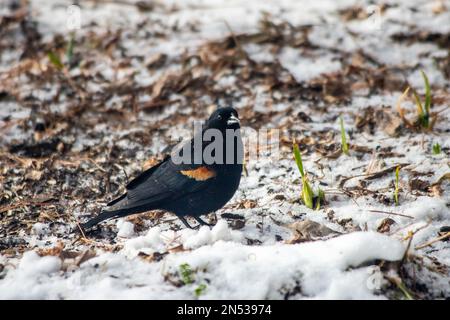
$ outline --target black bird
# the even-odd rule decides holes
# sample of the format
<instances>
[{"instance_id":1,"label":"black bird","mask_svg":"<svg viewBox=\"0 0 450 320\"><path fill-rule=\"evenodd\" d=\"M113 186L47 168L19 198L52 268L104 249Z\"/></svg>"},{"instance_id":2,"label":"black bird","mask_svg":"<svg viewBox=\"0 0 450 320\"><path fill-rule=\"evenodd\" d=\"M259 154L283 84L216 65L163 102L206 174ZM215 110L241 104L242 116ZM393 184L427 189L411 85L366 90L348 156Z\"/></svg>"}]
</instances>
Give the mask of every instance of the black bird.
<instances>
[{"instance_id":1,"label":"black bird","mask_svg":"<svg viewBox=\"0 0 450 320\"><path fill-rule=\"evenodd\" d=\"M243 147L240 132L240 124L236 109L229 107L217 109L203 125L201 132L199 132L179 150L166 157L163 161L143 172L126 186L127 192L107 205L98 216L81 225L83 229L90 228L102 221L107 219L121 217L152 210L160 209L174 213L188 228L192 228L186 221L185 216L190 216L197 220L201 225L208 225L200 216L220 209L231 199L238 187L241 179L243 155ZM218 133L223 137L215 137ZM183 163L179 160L184 159Z\"/></svg>"}]
</instances>

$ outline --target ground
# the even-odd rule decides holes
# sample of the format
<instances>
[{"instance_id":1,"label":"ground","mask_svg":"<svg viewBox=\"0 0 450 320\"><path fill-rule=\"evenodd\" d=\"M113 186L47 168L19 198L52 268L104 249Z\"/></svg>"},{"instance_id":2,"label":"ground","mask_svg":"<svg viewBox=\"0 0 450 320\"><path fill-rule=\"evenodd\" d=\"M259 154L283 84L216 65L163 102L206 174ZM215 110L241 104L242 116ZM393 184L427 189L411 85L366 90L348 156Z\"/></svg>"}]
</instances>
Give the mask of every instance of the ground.
<instances>
[{"instance_id":1,"label":"ground","mask_svg":"<svg viewBox=\"0 0 450 320\"><path fill-rule=\"evenodd\" d=\"M450 91L450 1L441 1L267 1L82 1L77 29L77 7L68 7L72 1L29 0L6 0L0 4L0 299L23 298L47 299L106 298L147 299L320 299L438 299L450 297L450 182ZM128 181L164 157L177 141L192 134L193 122L204 120L216 107L231 106L238 110L244 129L267 129L274 138L278 132L279 155L261 149L258 158L248 156L238 192L224 208L204 218L217 225L189 230L171 213L151 212L105 223L85 235L79 234L77 223L99 213L103 205L123 192ZM319 208L309 209L301 200L302 181L292 153L293 142L299 145L307 177L315 193L320 188L326 195ZM422 69L429 79L432 100L428 125L419 121L412 92L416 92L425 109L425 88ZM349 149L348 155L342 152L340 115ZM394 197L398 167L398 202ZM400 98L409 85L410 94Z\"/></svg>"}]
</instances>

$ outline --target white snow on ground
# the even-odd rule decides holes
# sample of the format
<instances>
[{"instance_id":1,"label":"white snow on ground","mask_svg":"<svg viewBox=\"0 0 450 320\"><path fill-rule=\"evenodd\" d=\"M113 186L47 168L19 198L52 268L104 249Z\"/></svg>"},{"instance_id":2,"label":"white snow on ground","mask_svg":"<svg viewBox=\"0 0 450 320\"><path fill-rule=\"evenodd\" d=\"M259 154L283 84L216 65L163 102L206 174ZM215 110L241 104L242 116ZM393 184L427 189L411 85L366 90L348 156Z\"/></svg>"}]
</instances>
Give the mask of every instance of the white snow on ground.
<instances>
[{"instance_id":1,"label":"white snow on ground","mask_svg":"<svg viewBox=\"0 0 450 320\"><path fill-rule=\"evenodd\" d=\"M310 80L324 73L328 73L340 70L341 66L340 62L333 60L333 56L331 56L324 54L319 55L316 57L302 57L296 49L292 48L285 48L279 57L284 67L288 69L298 82Z\"/></svg>"},{"instance_id":2,"label":"white snow on ground","mask_svg":"<svg viewBox=\"0 0 450 320\"><path fill-rule=\"evenodd\" d=\"M164 225L139 233L135 232L133 223L123 220L117 221L117 241L124 246L119 252L103 252L69 271L63 271L61 258L50 256L41 257L34 251L27 252L19 259L0 256L0 263L5 269L0 272L0 299L196 299L281 299L285 298L336 299L386 299L381 290L387 283L375 260L400 261L405 254L408 232L419 230L412 239L410 253L419 255L424 252L415 247L435 238L440 227L450 225L450 214L447 184L442 197L417 197L412 194L402 194L400 207L384 206L367 195L352 201L341 194L328 205L337 220L352 219L356 231L329 239L297 244L288 244L276 240L276 235L287 241L294 234L284 226L272 223L268 217L289 225L296 216L318 222L338 232L344 232L344 228L330 220L327 210L313 211L295 201L300 194L299 175L291 159L276 161L262 159L248 164L249 176L243 178L239 190L224 212L240 214L246 218L246 224L241 230L233 230L221 219L213 228L173 231ZM380 41L380 32L388 34L399 31L399 21L416 23L426 30L450 30L450 11L434 19L427 1L386 1L400 5L386 11L381 30L374 29L356 42L347 29L364 33L366 21L355 21L345 24L338 19L336 11L355 3L365 4L371 1L194 1L170 1L178 9L169 13L156 9L152 12L141 13L131 7L114 4L88 7L82 14L84 27L94 20L101 27L121 28L131 22L135 24L149 16L163 19L185 31L154 43L136 43L132 38L127 44L132 52L166 53L170 56L194 48L208 39L220 38L229 33L225 20L235 33L255 31L264 10L295 25L310 24L318 25L310 35L313 43L350 52L362 46L380 61L395 64L410 64L423 63L432 83L445 83L443 76L433 65L433 57L423 55L427 52L441 53L434 44L419 43L409 46ZM403 156L386 159L386 168L402 162L412 163L401 171L400 182L405 189L407 169L430 174L424 178L432 184L449 171L448 160L445 155L433 156L421 146L439 142L443 148L450 147L449 135L406 135L393 139L380 131L372 141L361 136L351 143L375 148L395 146L395 152ZM248 45L244 48L255 61L270 61L276 58L299 81L307 81L326 73L341 70L341 65L330 53L315 57L302 57L299 51L289 47L276 54L259 46ZM362 175L372 159L367 154L360 159L343 157L328 161L321 174L319 169L320 155L304 158L305 169L319 175L323 174L322 182L327 182L326 193L336 191L336 177ZM43 35L60 31L65 22L63 11L70 1L32 0ZM398 97L390 94L385 96L355 97L342 111L354 112L369 105L394 105ZM55 245L58 239L49 235L45 224L36 223L27 241L37 249ZM450 266L450 250L448 242L439 242L428 252L446 266ZM450 297L449 277L430 275L434 290ZM180 266L187 263L193 271L193 283L177 287L174 282L180 281ZM393 175L371 182L369 189L387 188L386 194L392 197ZM374 232L386 216L396 222L388 236ZM11 104L7 110L0 108L0 118L9 112L15 117L27 117L26 110ZM153 83L160 74L149 75L144 69L137 77L142 84ZM257 203L256 208L246 209L234 207L238 199L250 199ZM150 262L141 257L171 251L159 261ZM405 15L403 7L417 6L420 10L411 17ZM448 107L437 127L448 128ZM255 100L257 110L264 110L264 93ZM201 29L191 33L186 26L195 19ZM422 87L421 78L410 76L411 85ZM233 87L233 78L228 78L219 85ZM261 246L248 245L248 239L261 241ZM194 292L202 285L206 285L199 298ZM346 130L355 130L354 124L346 121ZM386 212L402 213L412 218L386 214ZM288 200L280 201L274 197L282 193ZM155 144L151 147L160 153L162 146ZM168 117L173 110L156 117ZM356 179L347 183L357 185ZM183 250L173 249L182 246Z\"/></svg>"},{"instance_id":3,"label":"white snow on ground","mask_svg":"<svg viewBox=\"0 0 450 320\"><path fill-rule=\"evenodd\" d=\"M134 299L195 298L194 290L201 284L208 284L202 298L226 299L232 297L236 299L280 299L298 283L301 283L301 297L320 298L361 298L366 299L381 298L373 294L378 277L383 278L375 267L359 267L364 263L379 259L394 261L401 259L405 250L404 245L399 241L374 232L357 232L329 240L295 245L249 246L233 241L233 231L229 230L224 221L220 221L211 231L206 226L185 239L186 247L198 247L192 251L171 255L159 263L149 263L118 254L105 253L84 263L76 272L63 274L59 271L62 262L56 257L40 257L34 252L26 252L16 269L8 273L7 277L0 283L0 299L24 298L29 299L88 299L92 298L109 299ZM146 236L133 239L126 242L124 252L130 252L131 248L149 253L153 250L162 250L164 236L159 230L151 229ZM165 283L165 277L178 272L180 264L188 263L194 271L195 282L176 290Z\"/></svg>"}]
</instances>

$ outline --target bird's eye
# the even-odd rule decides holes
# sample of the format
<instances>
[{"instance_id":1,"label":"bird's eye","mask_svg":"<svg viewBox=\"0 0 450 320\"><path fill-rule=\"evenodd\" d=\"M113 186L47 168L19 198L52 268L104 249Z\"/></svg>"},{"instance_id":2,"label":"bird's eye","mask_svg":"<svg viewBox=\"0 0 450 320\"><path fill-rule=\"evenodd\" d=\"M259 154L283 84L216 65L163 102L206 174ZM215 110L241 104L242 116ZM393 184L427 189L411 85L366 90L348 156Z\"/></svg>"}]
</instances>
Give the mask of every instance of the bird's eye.
<instances>
[{"instance_id":1,"label":"bird's eye","mask_svg":"<svg viewBox=\"0 0 450 320\"><path fill-rule=\"evenodd\" d=\"M221 120L222 118L221 114L220 116L219 114L217 117L218 120Z\"/></svg>"}]
</instances>

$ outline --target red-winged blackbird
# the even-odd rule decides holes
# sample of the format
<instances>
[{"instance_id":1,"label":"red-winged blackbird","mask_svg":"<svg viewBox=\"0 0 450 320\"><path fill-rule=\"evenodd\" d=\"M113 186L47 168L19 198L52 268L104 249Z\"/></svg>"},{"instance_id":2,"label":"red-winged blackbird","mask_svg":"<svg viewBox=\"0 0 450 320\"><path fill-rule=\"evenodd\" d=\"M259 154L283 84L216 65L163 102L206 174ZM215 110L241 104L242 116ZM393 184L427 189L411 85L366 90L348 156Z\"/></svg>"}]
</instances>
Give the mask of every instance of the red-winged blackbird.
<instances>
[{"instance_id":1,"label":"red-winged blackbird","mask_svg":"<svg viewBox=\"0 0 450 320\"><path fill-rule=\"evenodd\" d=\"M184 216L190 216L197 220L201 225L208 225L199 216L221 209L232 197L239 186L242 171L243 147L240 132L240 124L236 110L232 108L221 108L216 110L204 124L201 131L197 134L179 150L166 157L163 161L142 173L126 186L127 192L107 205L98 216L81 225L84 229L89 228L106 219L122 217L151 210L162 209L176 214L187 227L191 228Z\"/></svg>"}]
</instances>

